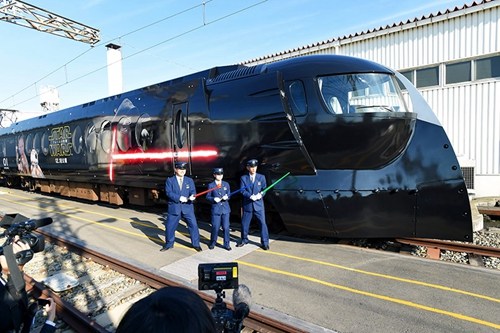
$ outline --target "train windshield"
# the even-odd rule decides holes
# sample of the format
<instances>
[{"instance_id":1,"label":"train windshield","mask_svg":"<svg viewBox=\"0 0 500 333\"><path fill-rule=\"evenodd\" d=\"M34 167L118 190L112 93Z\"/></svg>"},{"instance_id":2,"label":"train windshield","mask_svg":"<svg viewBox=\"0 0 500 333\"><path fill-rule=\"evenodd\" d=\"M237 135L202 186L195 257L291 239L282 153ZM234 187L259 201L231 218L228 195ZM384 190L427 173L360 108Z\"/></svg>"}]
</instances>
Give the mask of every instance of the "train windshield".
<instances>
[{"instance_id":1,"label":"train windshield","mask_svg":"<svg viewBox=\"0 0 500 333\"><path fill-rule=\"evenodd\" d=\"M321 94L326 105L329 111L334 114L366 113L371 112L409 112L407 108L394 76L388 74L376 73L360 73L356 74L351 74L327 76L318 77L318 83Z\"/></svg>"}]
</instances>

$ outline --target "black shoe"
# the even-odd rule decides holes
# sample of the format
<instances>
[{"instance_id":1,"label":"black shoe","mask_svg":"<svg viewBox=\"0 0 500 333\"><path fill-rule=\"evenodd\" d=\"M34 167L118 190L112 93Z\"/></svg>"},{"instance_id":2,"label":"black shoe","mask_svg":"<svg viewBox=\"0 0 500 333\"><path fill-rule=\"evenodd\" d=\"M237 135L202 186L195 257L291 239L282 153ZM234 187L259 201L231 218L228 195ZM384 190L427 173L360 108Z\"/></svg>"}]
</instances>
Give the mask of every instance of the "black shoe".
<instances>
[{"instance_id":1,"label":"black shoe","mask_svg":"<svg viewBox=\"0 0 500 333\"><path fill-rule=\"evenodd\" d=\"M197 252L201 252L202 250L202 249L199 245L198 247L194 247L194 248Z\"/></svg>"},{"instance_id":2,"label":"black shoe","mask_svg":"<svg viewBox=\"0 0 500 333\"><path fill-rule=\"evenodd\" d=\"M247 243L240 243L235 246L237 247L242 247Z\"/></svg>"},{"instance_id":3,"label":"black shoe","mask_svg":"<svg viewBox=\"0 0 500 333\"><path fill-rule=\"evenodd\" d=\"M212 250L214 249L214 245L209 245L209 249Z\"/></svg>"},{"instance_id":4,"label":"black shoe","mask_svg":"<svg viewBox=\"0 0 500 333\"><path fill-rule=\"evenodd\" d=\"M228 250L226 251L231 251L232 249L229 245L228 247L224 247L224 249Z\"/></svg>"},{"instance_id":5,"label":"black shoe","mask_svg":"<svg viewBox=\"0 0 500 333\"><path fill-rule=\"evenodd\" d=\"M167 246L169 247L165 246L161 248L160 251L161 252L167 251L168 250L172 248L174 246Z\"/></svg>"},{"instance_id":6,"label":"black shoe","mask_svg":"<svg viewBox=\"0 0 500 333\"><path fill-rule=\"evenodd\" d=\"M271 248L267 245L263 245L262 248L264 250L268 250Z\"/></svg>"}]
</instances>

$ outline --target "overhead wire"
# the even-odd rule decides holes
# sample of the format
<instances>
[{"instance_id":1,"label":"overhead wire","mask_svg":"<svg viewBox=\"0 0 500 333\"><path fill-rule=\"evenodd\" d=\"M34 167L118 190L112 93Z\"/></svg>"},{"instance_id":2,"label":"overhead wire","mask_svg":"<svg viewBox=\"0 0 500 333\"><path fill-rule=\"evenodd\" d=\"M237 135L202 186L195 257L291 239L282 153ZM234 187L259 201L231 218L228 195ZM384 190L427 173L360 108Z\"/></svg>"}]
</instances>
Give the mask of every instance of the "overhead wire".
<instances>
[{"instance_id":1,"label":"overhead wire","mask_svg":"<svg viewBox=\"0 0 500 333\"><path fill-rule=\"evenodd\" d=\"M205 5L216 0L206 0L199 4L183 10L151 23L131 31L118 37L112 38L105 42L101 42L95 45L91 48L83 52L61 66L47 74L33 83L1 101L0 104L16 96L30 88L34 85L35 86L44 79L52 75L92 50L98 47L120 39L150 27L164 21L168 20ZM160 42L140 50L125 57L122 57L122 61L133 57L176 39L198 30L207 26L218 22L262 4L269 0L262 0L260 1L206 23L204 12L203 13L203 24L166 39ZM70 80L66 79L66 82L56 86L55 88L59 88L68 84L72 83L102 70L113 64L112 63L97 68L87 73ZM34 96L11 105L11 107L25 103L41 95L37 92Z\"/></svg>"},{"instance_id":2,"label":"overhead wire","mask_svg":"<svg viewBox=\"0 0 500 333\"><path fill-rule=\"evenodd\" d=\"M68 65L92 50L97 48L103 45L107 45L111 42L133 34L140 31L167 20L183 14L213 1L215 0L207 0L202 2L202 3L180 11L174 14L161 19L136 29L122 35L118 37L112 38L105 42L100 42L83 52L59 67L55 69L33 83L23 88L14 94L1 101L0 103L2 103L9 99L14 97L25 91L40 82L44 79L64 68ZM16 104L21 104L39 96L39 93L27 100L18 103ZM63 85L57 86L59 87Z\"/></svg>"}]
</instances>

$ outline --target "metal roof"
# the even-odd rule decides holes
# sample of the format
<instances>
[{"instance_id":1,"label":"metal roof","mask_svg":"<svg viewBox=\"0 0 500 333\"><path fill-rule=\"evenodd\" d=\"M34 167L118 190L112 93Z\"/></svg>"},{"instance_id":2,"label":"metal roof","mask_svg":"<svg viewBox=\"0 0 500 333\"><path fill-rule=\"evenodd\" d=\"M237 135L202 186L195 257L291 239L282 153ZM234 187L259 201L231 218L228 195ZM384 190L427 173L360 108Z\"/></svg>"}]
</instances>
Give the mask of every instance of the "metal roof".
<instances>
[{"instance_id":1,"label":"metal roof","mask_svg":"<svg viewBox=\"0 0 500 333\"><path fill-rule=\"evenodd\" d=\"M494 7L500 5L500 1L496 0L485 0L478 2L475 1L469 5L465 4L461 7L456 6L443 12L432 13L426 16L416 17L403 22L395 23L391 25L382 26L373 29L360 32L346 36L334 38L299 47L249 60L242 63L243 64L251 63L289 54L303 50L306 50L311 48L325 46L328 44L340 44L344 41L349 40L366 38L370 34L375 34L377 35L391 32L395 30L402 30L412 28L417 25L433 23L437 21L448 19L452 17L460 15L464 11L470 12L484 9L487 3L489 7Z\"/></svg>"}]
</instances>

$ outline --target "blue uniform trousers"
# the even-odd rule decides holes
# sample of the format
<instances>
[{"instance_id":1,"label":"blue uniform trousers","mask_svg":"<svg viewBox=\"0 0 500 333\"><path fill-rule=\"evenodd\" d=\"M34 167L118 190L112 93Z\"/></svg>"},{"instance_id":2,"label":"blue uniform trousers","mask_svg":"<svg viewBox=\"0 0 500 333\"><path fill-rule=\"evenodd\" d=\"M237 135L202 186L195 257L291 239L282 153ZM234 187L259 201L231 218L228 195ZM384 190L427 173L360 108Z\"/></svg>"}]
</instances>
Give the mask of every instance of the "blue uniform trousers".
<instances>
[{"instance_id":1,"label":"blue uniform trousers","mask_svg":"<svg viewBox=\"0 0 500 333\"><path fill-rule=\"evenodd\" d=\"M261 245L265 246L269 246L269 235L267 225L265 221L265 210L261 210L245 211L244 209L242 219L242 233L241 231L242 239L242 243L247 244L248 242L248 236L250 224L253 216L255 216L260 224L261 234Z\"/></svg>"},{"instance_id":2,"label":"blue uniform trousers","mask_svg":"<svg viewBox=\"0 0 500 333\"><path fill-rule=\"evenodd\" d=\"M172 214L168 214L166 224L166 232L165 236L166 242L165 247L173 247L175 240L175 232L178 226L179 222L181 218L186 221L190 236L193 247L200 247L200 237L197 222L194 213L184 213L180 212L182 213L177 215Z\"/></svg>"}]
</instances>

